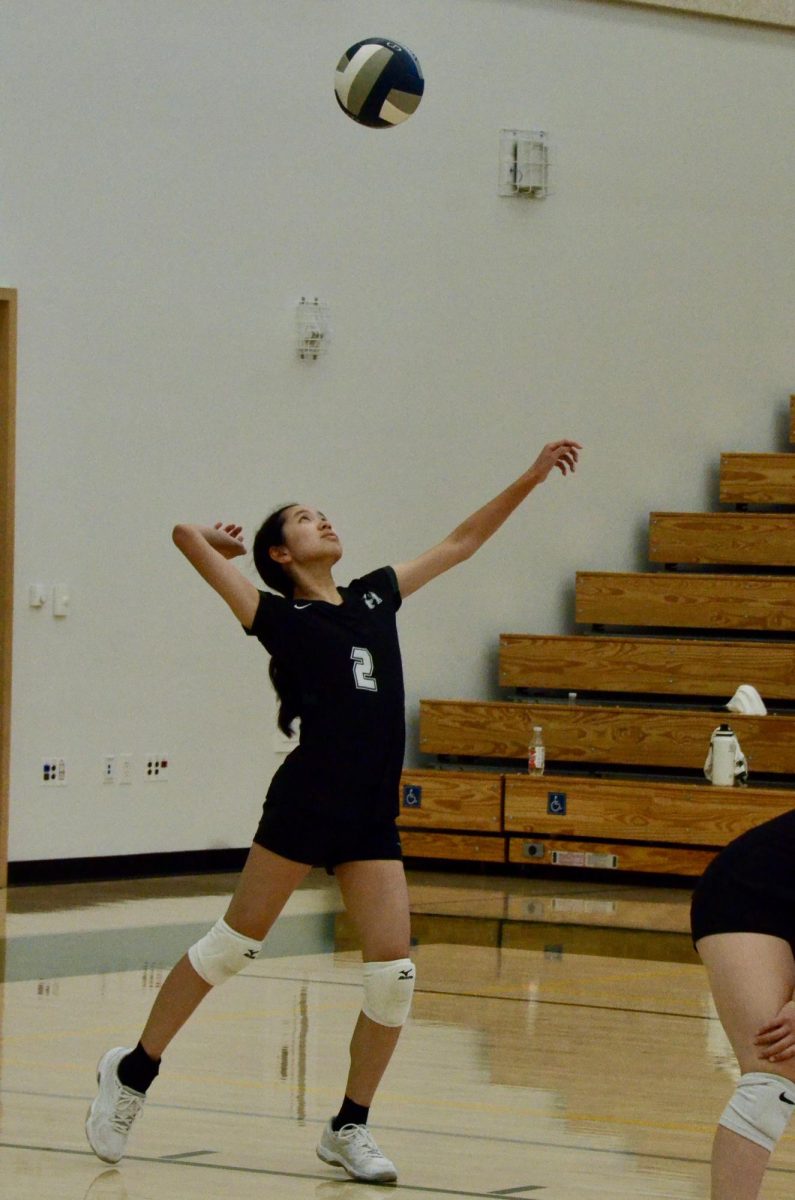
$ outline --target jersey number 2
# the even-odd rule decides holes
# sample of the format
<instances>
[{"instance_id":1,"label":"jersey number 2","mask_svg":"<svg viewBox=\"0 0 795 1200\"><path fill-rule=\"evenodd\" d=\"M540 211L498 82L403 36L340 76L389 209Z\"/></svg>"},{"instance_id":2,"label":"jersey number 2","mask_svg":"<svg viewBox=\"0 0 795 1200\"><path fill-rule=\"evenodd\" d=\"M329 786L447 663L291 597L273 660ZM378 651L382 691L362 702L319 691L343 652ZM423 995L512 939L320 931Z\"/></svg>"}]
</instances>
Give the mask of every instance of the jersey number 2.
<instances>
[{"instance_id":1,"label":"jersey number 2","mask_svg":"<svg viewBox=\"0 0 795 1200\"><path fill-rule=\"evenodd\" d=\"M365 648L353 647L351 657L354 662L353 670L356 687L361 690L378 691L377 682L373 675L374 667L371 652Z\"/></svg>"}]
</instances>

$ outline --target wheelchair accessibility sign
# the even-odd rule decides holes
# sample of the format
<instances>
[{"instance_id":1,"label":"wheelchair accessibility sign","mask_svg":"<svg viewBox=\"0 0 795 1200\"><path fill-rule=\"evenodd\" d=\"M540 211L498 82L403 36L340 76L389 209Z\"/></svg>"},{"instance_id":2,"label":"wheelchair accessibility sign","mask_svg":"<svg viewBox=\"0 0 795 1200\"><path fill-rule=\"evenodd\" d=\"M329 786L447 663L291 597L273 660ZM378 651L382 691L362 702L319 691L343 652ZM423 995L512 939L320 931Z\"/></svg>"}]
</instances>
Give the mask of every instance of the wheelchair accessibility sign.
<instances>
[{"instance_id":1,"label":"wheelchair accessibility sign","mask_svg":"<svg viewBox=\"0 0 795 1200\"><path fill-rule=\"evenodd\" d=\"M547 815L565 815L567 810L567 795L563 792L549 792L547 800Z\"/></svg>"},{"instance_id":2,"label":"wheelchair accessibility sign","mask_svg":"<svg viewBox=\"0 0 795 1200\"><path fill-rule=\"evenodd\" d=\"M403 787L402 800L402 806L405 808L421 808L422 786L414 786L406 785Z\"/></svg>"}]
</instances>

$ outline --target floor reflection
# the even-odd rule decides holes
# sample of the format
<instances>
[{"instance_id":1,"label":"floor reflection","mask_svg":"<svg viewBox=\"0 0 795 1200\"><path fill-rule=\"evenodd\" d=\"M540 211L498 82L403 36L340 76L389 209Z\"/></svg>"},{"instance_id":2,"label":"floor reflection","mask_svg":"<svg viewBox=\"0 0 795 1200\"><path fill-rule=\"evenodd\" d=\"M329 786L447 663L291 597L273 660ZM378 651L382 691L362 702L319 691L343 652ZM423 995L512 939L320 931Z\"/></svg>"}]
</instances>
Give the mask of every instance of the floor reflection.
<instances>
[{"instance_id":1,"label":"floor reflection","mask_svg":"<svg viewBox=\"0 0 795 1200\"><path fill-rule=\"evenodd\" d=\"M545 1195L553 1199L655 1197L690 1200L706 1195L710 1138L736 1069L687 934L689 889L411 872L410 879L418 983L413 1011L372 1112L376 1137L401 1170L399 1187L417 1200L434 1196ZM10 890L5 920L0 1077L0 1200L56 1195L77 1200L150 1200L154 1197L318 1198L362 1200L385 1189L354 1183L317 1160L313 1150L323 1124L342 1098L350 1033L361 1003L360 954L333 879L314 871L287 907L258 962L206 1000L169 1050L127 1158L118 1168L103 1168L84 1144L83 1125L97 1059L106 1047L134 1040L170 964L216 919L234 885L234 876ZM765 1197L781 1200L792 1191L795 1156L791 1138L782 1140Z\"/></svg>"}]
</instances>

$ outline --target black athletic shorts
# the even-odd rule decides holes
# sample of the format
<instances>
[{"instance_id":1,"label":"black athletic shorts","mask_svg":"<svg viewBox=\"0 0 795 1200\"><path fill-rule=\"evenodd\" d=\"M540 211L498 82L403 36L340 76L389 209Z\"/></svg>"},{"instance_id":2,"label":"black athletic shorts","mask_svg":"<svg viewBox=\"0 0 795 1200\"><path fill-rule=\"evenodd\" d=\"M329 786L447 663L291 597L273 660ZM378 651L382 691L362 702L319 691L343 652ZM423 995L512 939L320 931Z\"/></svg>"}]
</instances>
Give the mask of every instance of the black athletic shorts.
<instances>
[{"instance_id":1,"label":"black athletic shorts","mask_svg":"<svg viewBox=\"0 0 795 1200\"><path fill-rule=\"evenodd\" d=\"M694 943L709 934L735 932L754 932L778 937L788 942L795 952L795 812L790 812L754 828L730 843L710 864L695 888L691 906L691 929Z\"/></svg>"},{"instance_id":2,"label":"black athletic shorts","mask_svg":"<svg viewBox=\"0 0 795 1200\"><path fill-rule=\"evenodd\" d=\"M333 821L302 815L299 807L266 801L260 822L253 839L255 843L281 856L300 863L324 867L332 874L334 867L346 862L372 860L402 860L402 853L399 835L394 819L352 822Z\"/></svg>"}]
</instances>

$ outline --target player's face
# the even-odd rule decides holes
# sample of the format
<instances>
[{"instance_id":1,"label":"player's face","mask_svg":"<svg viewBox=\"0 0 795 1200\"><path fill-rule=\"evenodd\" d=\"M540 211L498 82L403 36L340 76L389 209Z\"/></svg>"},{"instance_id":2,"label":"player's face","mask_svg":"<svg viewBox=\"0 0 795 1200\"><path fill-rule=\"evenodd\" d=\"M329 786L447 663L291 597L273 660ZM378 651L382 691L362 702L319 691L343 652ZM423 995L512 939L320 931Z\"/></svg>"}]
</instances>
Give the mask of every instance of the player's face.
<instances>
[{"instance_id":1,"label":"player's face","mask_svg":"<svg viewBox=\"0 0 795 1200\"><path fill-rule=\"evenodd\" d=\"M339 560L342 554L342 547L339 539L327 517L317 509L307 506L298 505L291 508L286 515L283 527L284 543L296 563L328 559L333 563Z\"/></svg>"}]
</instances>

